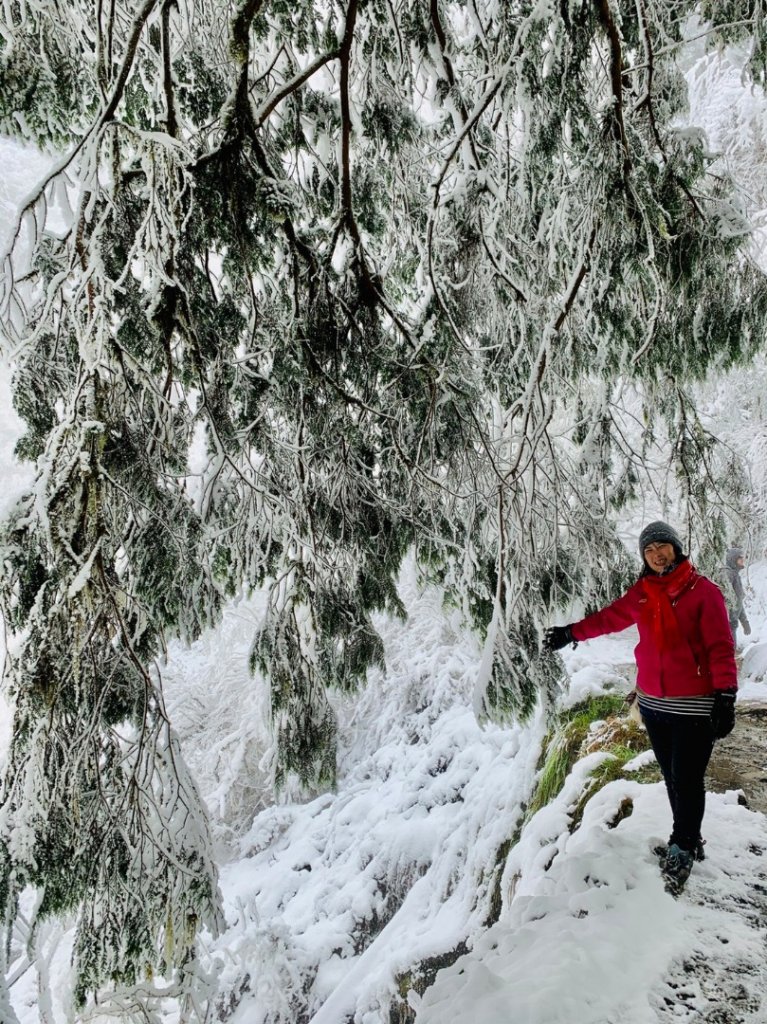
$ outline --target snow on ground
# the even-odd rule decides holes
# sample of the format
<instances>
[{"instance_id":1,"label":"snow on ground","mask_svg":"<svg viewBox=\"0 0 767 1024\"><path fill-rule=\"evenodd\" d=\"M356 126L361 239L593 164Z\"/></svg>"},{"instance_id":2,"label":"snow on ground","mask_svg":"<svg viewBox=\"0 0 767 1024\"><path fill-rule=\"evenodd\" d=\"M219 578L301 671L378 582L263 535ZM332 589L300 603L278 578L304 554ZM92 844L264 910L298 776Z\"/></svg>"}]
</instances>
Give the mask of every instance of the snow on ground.
<instances>
[{"instance_id":1,"label":"snow on ground","mask_svg":"<svg viewBox=\"0 0 767 1024\"><path fill-rule=\"evenodd\" d=\"M665 898L656 865L648 847L648 826L654 835L663 802L654 791L638 803L636 814L612 831L608 824L625 797L640 798L643 788L634 783L614 783L589 803L581 828L570 836L568 807L579 798L584 775L600 754L581 761L558 800L539 812L510 856L503 881L514 897L498 923L479 938L470 954L442 973L417 1006L419 1024L469 1019L489 1024L507 1020L512 1009L515 1022L604 1021L619 1013L621 1021L647 1022L646 982L662 978L669 960L683 951L688 938L678 930L682 914L678 902ZM632 1000L638 1004L638 1015L632 1013Z\"/></svg>"},{"instance_id":2,"label":"snow on ground","mask_svg":"<svg viewBox=\"0 0 767 1024\"><path fill-rule=\"evenodd\" d=\"M664 892L652 847L669 833L670 819L663 786L618 781L607 786L588 803L581 826L570 835L566 810L581 790L579 777L587 770L589 758L579 764L559 798L535 817L510 857L504 877L505 888L514 890L500 921L478 938L471 952L440 974L435 984L417 1003L416 1024L455 1024L469 1020L483 1024L642 1024L663 1019L672 1004L670 1018L679 1021L767 1021L767 972L763 966L767 824L765 817L740 807L735 793L710 795L705 825L707 861L696 865L684 895L676 900ZM701 959L716 976L741 985L739 1016L714 1016L728 998L726 981L708 991L691 968ZM613 826L623 800L633 801L633 814Z\"/></svg>"}]
</instances>

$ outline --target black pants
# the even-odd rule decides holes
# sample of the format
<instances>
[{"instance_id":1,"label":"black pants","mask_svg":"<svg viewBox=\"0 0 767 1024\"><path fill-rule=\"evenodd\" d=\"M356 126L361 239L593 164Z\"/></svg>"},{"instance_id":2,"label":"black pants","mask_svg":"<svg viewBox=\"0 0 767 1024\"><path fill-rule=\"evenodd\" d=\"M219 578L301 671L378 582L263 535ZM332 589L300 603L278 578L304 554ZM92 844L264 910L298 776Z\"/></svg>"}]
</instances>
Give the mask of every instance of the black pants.
<instances>
[{"instance_id":1,"label":"black pants","mask_svg":"<svg viewBox=\"0 0 767 1024\"><path fill-rule=\"evenodd\" d=\"M643 719L657 760L663 775L673 816L673 829L670 842L692 852L700 835L705 806L704 776L712 752L714 739L710 718L706 716L675 715L666 712L642 711Z\"/></svg>"}]
</instances>

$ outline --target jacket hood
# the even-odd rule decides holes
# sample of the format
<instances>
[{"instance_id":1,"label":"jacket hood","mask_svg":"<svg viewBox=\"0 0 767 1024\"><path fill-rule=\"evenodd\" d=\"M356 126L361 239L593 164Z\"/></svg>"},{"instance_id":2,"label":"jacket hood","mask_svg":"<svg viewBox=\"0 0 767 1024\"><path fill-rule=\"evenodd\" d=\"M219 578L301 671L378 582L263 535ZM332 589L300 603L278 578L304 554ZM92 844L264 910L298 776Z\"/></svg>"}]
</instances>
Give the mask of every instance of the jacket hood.
<instances>
[{"instance_id":1,"label":"jacket hood","mask_svg":"<svg viewBox=\"0 0 767 1024\"><path fill-rule=\"evenodd\" d=\"M726 565L728 568L736 570L740 568L737 564L738 559L744 557L744 549L740 547L734 546L727 551L726 558Z\"/></svg>"}]
</instances>

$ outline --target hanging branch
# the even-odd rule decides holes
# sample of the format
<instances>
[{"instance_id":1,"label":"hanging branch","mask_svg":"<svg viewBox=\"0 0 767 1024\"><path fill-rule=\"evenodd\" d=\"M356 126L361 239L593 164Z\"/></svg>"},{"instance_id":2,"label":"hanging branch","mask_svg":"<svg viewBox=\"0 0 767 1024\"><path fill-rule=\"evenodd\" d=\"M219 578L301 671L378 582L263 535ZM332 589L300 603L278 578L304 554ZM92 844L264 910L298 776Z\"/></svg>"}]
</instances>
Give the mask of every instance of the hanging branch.
<instances>
[{"instance_id":1,"label":"hanging branch","mask_svg":"<svg viewBox=\"0 0 767 1024\"><path fill-rule=\"evenodd\" d=\"M598 0L600 16L609 40L611 57L610 62L610 75L611 85L614 101L614 133L623 151L623 178L625 182L630 172L632 161L624 121L623 78L623 66L621 37L612 14L610 0Z\"/></svg>"},{"instance_id":2,"label":"hanging branch","mask_svg":"<svg viewBox=\"0 0 767 1024\"><path fill-rule=\"evenodd\" d=\"M161 12L163 65L163 83L166 107L166 126L168 134L172 137L177 137L178 125L175 104L174 86L172 71L170 31L170 14L172 7L176 5L177 0L164 0Z\"/></svg>"}]
</instances>

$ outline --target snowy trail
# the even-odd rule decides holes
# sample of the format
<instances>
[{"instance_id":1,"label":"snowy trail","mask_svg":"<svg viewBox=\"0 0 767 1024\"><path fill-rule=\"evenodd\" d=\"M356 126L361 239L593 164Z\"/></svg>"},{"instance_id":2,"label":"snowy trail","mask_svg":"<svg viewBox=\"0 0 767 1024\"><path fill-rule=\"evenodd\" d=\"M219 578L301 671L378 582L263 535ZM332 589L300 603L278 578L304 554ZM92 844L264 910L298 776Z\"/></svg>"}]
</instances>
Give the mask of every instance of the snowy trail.
<instances>
[{"instance_id":1,"label":"snowy trail","mask_svg":"<svg viewBox=\"0 0 767 1024\"><path fill-rule=\"evenodd\" d=\"M689 949L672 966L664 983L653 991L651 1000L659 1021L705 1021L711 1024L763 1024L767 1019L767 967L765 963L765 944L767 936L767 822L761 813L752 815L745 830L741 828L743 814L731 803L722 805L721 800L733 797L731 793L725 798L714 799L714 814L709 816L709 846L713 850L705 863L699 864L683 898L685 930L693 939ZM729 843L725 842L722 830L732 826L733 833Z\"/></svg>"},{"instance_id":2,"label":"snowy trail","mask_svg":"<svg viewBox=\"0 0 767 1024\"><path fill-rule=\"evenodd\" d=\"M735 732L716 744L707 777L708 790L718 793L742 789L749 808L756 812L752 819L753 833L746 844L736 844L726 860L712 852L710 860L699 866L686 896L692 904L687 917L699 923L699 941L672 969L665 984L655 994L658 1021L690 1022L703 1020L715 1024L741 1024L767 1021L765 944L767 940L767 809L767 705L758 698L758 684L748 679L745 689L750 696L740 701Z\"/></svg>"},{"instance_id":3,"label":"snowy trail","mask_svg":"<svg viewBox=\"0 0 767 1024\"><path fill-rule=\"evenodd\" d=\"M767 967L765 960L765 941L767 937L767 831L763 815L761 819L751 840L744 846L735 843L723 858L722 851L709 862L699 865L685 898L685 922L698 937L691 947L673 967L665 983L652 993L658 1022L705 1022L709 1024L762 1024L767 1018Z\"/></svg>"},{"instance_id":4,"label":"snowy trail","mask_svg":"<svg viewBox=\"0 0 767 1024\"><path fill-rule=\"evenodd\" d=\"M536 835L525 835L516 854L512 853L510 869L519 873L513 900L500 922L477 940L471 952L441 974L417 1005L416 1024L457 1024L468 1019L477 1024L659 1024L672 1020L717 1024L763 1024L767 1019L765 951L767 901L767 818L740 806L736 792L710 795L706 824L708 860L696 866L685 893L676 900L664 892L652 846L667 832L668 816L663 786L613 782L589 802L580 829L547 837L545 822L561 813L578 788L572 779L569 790L541 813ZM614 825L625 799L633 802L632 814Z\"/></svg>"}]
</instances>

